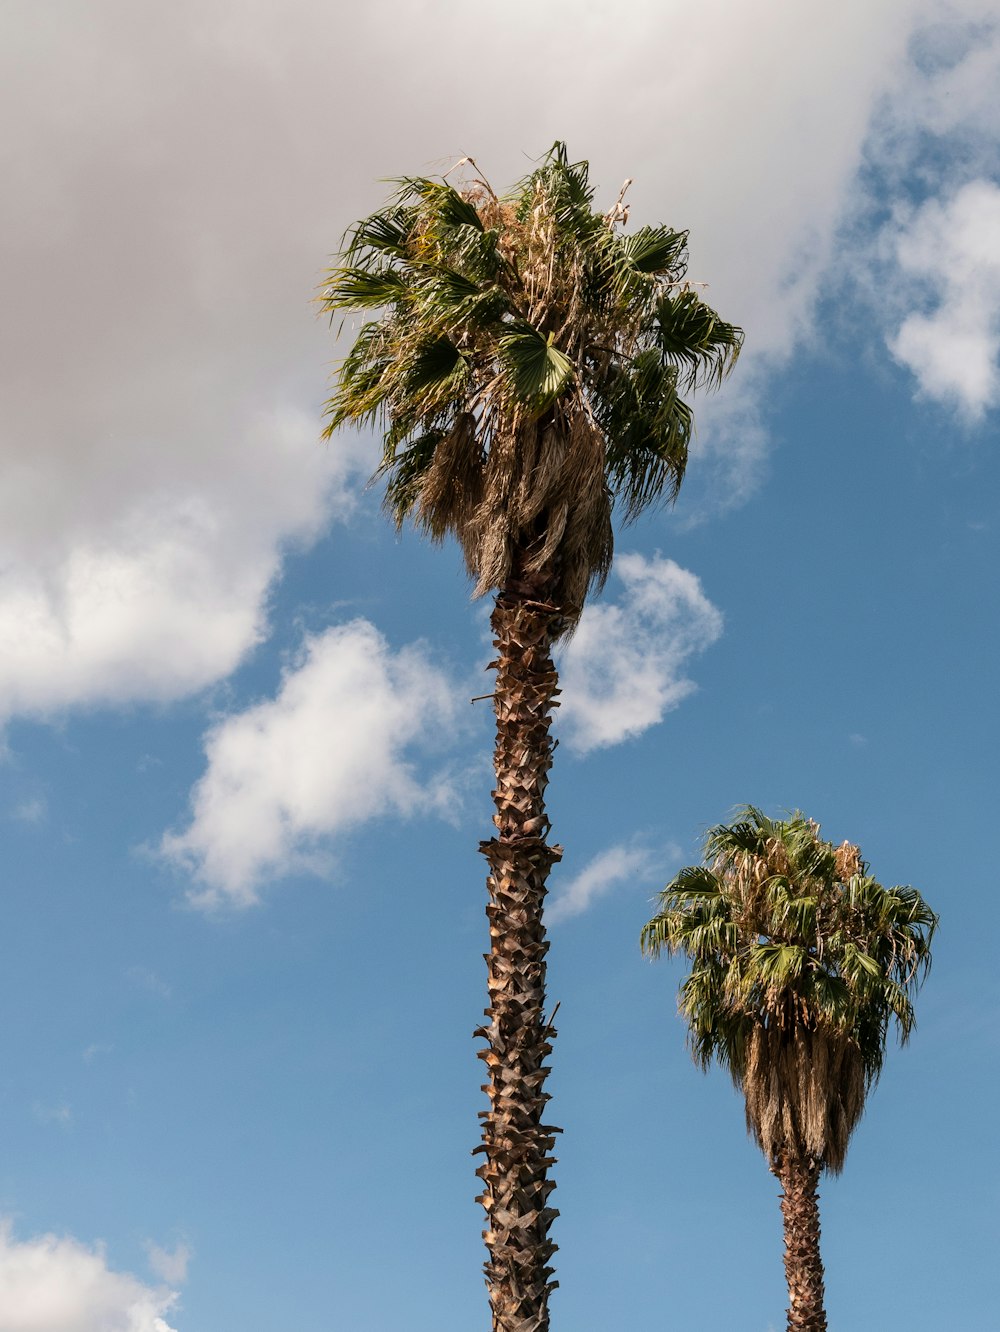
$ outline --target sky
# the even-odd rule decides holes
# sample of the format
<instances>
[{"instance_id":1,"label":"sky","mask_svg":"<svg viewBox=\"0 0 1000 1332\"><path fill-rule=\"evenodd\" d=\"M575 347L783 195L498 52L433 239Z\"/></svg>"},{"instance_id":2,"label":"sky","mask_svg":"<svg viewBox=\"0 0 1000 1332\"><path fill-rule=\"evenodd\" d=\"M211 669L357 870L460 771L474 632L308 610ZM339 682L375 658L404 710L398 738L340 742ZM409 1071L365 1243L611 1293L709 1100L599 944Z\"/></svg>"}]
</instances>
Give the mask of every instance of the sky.
<instances>
[{"instance_id":1,"label":"sky","mask_svg":"<svg viewBox=\"0 0 1000 1332\"><path fill-rule=\"evenodd\" d=\"M329 0L9 0L0 11L1 208L0 813L6 864L0 904L0 1332L462 1332L488 1326L474 1164L481 1077L472 1036L485 1002L485 866L476 848L491 826L490 714L488 604L472 601L457 550L394 531L380 512L372 438L348 432L321 443L322 408L338 349L312 298L346 227L383 200L389 177L440 172L470 154L499 189L519 179L557 138L589 162L602 204L631 176L632 220L690 229L690 276L747 339L737 370L716 398L697 399L698 441L678 503L618 532L613 575L560 655L563 689L549 807L564 858L550 879L550 1000L560 1002L549 1108L559 1126L556 1329L778 1332L785 1307L778 1186L744 1132L741 1102L723 1075L694 1069L676 1012L677 964L642 960L637 939L654 895L736 805L808 812L833 841L855 840L883 883L913 883L942 917L911 1045L891 1052L840 1177L821 1184L829 1322L853 1332L987 1330L996 1324L998 1000L992 962L1000 509L1000 19L986 0L850 0L824 7L787 0L679 0L329 4Z\"/></svg>"}]
</instances>

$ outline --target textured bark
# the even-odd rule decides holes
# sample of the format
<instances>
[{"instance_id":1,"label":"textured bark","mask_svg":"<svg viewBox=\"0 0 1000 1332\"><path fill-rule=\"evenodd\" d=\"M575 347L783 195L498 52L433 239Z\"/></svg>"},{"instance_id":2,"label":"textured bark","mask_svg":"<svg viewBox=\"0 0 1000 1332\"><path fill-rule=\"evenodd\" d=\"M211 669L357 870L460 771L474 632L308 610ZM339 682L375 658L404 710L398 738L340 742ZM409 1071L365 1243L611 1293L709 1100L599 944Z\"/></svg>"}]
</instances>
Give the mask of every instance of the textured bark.
<instances>
[{"instance_id":1,"label":"textured bark","mask_svg":"<svg viewBox=\"0 0 1000 1332\"><path fill-rule=\"evenodd\" d=\"M484 1164L479 1168L487 1226L483 1233L489 1256L484 1268L493 1316L493 1332L548 1332L548 1295L555 1286L549 1261L557 1247L547 1235L558 1210L547 1205L554 1183L546 1178L558 1130L541 1122L549 1096L543 1089L554 1030L544 1018L547 944L542 917L548 872L562 850L545 842L550 826L543 802L554 745L548 732L558 690L550 643L562 624L557 610L540 599L544 591L511 579L498 596L492 618L497 672L494 701L497 722L495 812L496 837L480 845L489 865L487 914L490 934L487 1022L474 1033L488 1042L479 1055L487 1064L489 1109L482 1111Z\"/></svg>"},{"instance_id":2,"label":"textured bark","mask_svg":"<svg viewBox=\"0 0 1000 1332\"><path fill-rule=\"evenodd\" d=\"M787 1318L787 1332L828 1332L824 1305L824 1289L823 1268L820 1253L820 1224L817 1187L821 1166L814 1158L791 1158L786 1156L779 1159L773 1168L783 1187L781 1202L784 1225L785 1251L784 1259L789 1295Z\"/></svg>"}]
</instances>

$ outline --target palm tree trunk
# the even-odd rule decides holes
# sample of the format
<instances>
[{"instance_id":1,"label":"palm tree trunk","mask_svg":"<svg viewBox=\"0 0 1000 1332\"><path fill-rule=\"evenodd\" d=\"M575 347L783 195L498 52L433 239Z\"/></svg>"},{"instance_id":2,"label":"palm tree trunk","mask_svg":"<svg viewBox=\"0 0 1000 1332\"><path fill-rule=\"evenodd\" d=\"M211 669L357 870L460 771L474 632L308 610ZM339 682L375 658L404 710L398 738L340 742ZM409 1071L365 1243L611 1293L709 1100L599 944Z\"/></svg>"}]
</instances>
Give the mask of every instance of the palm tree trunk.
<instances>
[{"instance_id":1,"label":"palm tree trunk","mask_svg":"<svg viewBox=\"0 0 1000 1332\"><path fill-rule=\"evenodd\" d=\"M821 1164L812 1158L794 1158L786 1155L775 1164L774 1171L782 1184L781 1207L783 1216L785 1247L784 1262L789 1294L787 1325L788 1332L828 1332L824 1304L824 1288L823 1267L820 1254L820 1224L817 1188Z\"/></svg>"},{"instance_id":2,"label":"palm tree trunk","mask_svg":"<svg viewBox=\"0 0 1000 1332\"><path fill-rule=\"evenodd\" d=\"M493 1332L548 1332L548 1295L555 1286L549 1261L557 1247L547 1236L557 1210L547 1205L554 1183L546 1178L558 1130L541 1122L548 1096L543 1089L554 1031L544 1017L547 944L542 915L548 872L562 850L545 842L550 826L543 801L554 746L548 731L559 688L550 646L561 625L560 612L544 602L544 588L510 579L498 595L491 622L497 651L494 705L497 720L495 812L496 837L480 844L489 864L488 1022L475 1032L489 1043L479 1055L487 1064L489 1109L482 1112L484 1164L479 1168L487 1226L483 1235L490 1256L484 1267L493 1315Z\"/></svg>"}]
</instances>

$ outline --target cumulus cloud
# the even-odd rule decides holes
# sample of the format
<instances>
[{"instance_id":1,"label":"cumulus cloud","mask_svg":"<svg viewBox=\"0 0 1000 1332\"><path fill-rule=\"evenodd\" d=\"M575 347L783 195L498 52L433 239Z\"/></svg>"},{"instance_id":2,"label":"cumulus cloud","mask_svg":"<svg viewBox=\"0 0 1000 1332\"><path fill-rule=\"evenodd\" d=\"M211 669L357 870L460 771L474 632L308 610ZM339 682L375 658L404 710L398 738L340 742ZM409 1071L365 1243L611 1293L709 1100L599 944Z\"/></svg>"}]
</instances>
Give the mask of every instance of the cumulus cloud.
<instances>
[{"instance_id":1,"label":"cumulus cloud","mask_svg":"<svg viewBox=\"0 0 1000 1332\"><path fill-rule=\"evenodd\" d=\"M977 179L963 186L948 199L931 199L896 223L893 246L895 260L905 280L925 299L928 309L907 314L889 344L893 356L913 372L922 394L956 406L972 421L1000 402L1000 201L1000 187L991 181Z\"/></svg>"},{"instance_id":2,"label":"cumulus cloud","mask_svg":"<svg viewBox=\"0 0 1000 1332\"><path fill-rule=\"evenodd\" d=\"M50 714L73 704L176 698L228 675L264 632L263 600L279 566L282 541L314 535L329 512L348 507L347 481L355 460L350 451L333 459L318 447L316 422L289 408L198 444L211 456L211 466L175 457L155 463L130 480L108 479L99 465L92 476L80 476L78 466L63 469L58 452L16 463L2 501L6 558L0 577L0 716Z\"/></svg>"},{"instance_id":3,"label":"cumulus cloud","mask_svg":"<svg viewBox=\"0 0 1000 1332\"><path fill-rule=\"evenodd\" d=\"M17 1241L8 1222L0 1226L0 1332L177 1332L164 1318L176 1304L177 1294L166 1287L152 1288L131 1275L111 1270L101 1246L88 1247L71 1238L49 1234Z\"/></svg>"},{"instance_id":4,"label":"cumulus cloud","mask_svg":"<svg viewBox=\"0 0 1000 1332\"><path fill-rule=\"evenodd\" d=\"M309 298L338 225L330 222L329 196L315 200L311 226L284 187L289 169L316 176L275 133L276 106L265 107L270 76L264 52L235 44L222 4L180 4L167 20L135 25L131 6L110 1L84 16L63 5L54 13L15 3L0 16L0 142L6 165L0 248L5 295L0 373L5 409L0 428L0 715L51 715L73 705L177 698L228 675L266 630L264 603L289 542L309 542L333 515L347 511L357 473L367 471L366 450L349 436L328 450L319 443L319 405L329 349L314 321Z\"/></svg>"},{"instance_id":5,"label":"cumulus cloud","mask_svg":"<svg viewBox=\"0 0 1000 1332\"><path fill-rule=\"evenodd\" d=\"M363 821L390 813L404 816L431 809L444 811L451 792L443 777L426 778L415 767L414 754L454 725L456 692L420 646L407 646L395 652L369 622L360 619L308 638L296 662L285 671L276 696L223 719L206 736L207 769L192 793L190 822L183 831L163 837L161 853L194 874L200 886L191 891L191 900L199 906L245 906L254 902L262 879L320 865L331 839Z\"/></svg>"},{"instance_id":6,"label":"cumulus cloud","mask_svg":"<svg viewBox=\"0 0 1000 1332\"><path fill-rule=\"evenodd\" d=\"M576 633L564 651L561 666L562 697L558 723L572 748L581 753L621 742L655 725L697 687L684 673L689 658L714 643L722 632L722 615L703 594L698 577L658 554L650 560L637 553L618 556L613 572L624 588L618 602L600 602L586 608Z\"/></svg>"},{"instance_id":7,"label":"cumulus cloud","mask_svg":"<svg viewBox=\"0 0 1000 1332\"><path fill-rule=\"evenodd\" d=\"M618 886L628 882L647 881L657 870L652 853L647 849L619 844L605 850L593 858L582 871L567 883L560 886L545 910L547 924L556 924L586 912L598 899L605 896Z\"/></svg>"}]
</instances>

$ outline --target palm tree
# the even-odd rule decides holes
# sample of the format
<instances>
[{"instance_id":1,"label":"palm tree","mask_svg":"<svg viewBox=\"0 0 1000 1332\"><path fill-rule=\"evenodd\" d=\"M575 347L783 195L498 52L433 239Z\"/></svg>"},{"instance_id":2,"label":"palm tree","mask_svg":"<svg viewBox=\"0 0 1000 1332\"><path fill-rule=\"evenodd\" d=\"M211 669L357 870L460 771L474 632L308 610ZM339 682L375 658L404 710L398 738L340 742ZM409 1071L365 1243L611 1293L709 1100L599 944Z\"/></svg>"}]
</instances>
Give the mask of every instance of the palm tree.
<instances>
[{"instance_id":1,"label":"palm tree","mask_svg":"<svg viewBox=\"0 0 1000 1332\"><path fill-rule=\"evenodd\" d=\"M544 1332L548 1327L553 1183L547 1178L557 1130L542 1122L553 1027L544 1015L546 942L542 911L547 875L562 849L549 843L544 796L554 746L549 731L559 687L551 649L577 622L589 589L602 583L612 563L612 506L627 520L657 501L674 498L684 474L693 416L681 393L721 382L736 360L743 333L717 316L686 281L686 233L649 225L625 236L622 196L610 213L595 212L587 162L572 163L560 143L507 196L498 196L469 158L460 188L446 179L406 178L386 206L351 229L320 298L330 315L359 309L377 312L356 331L328 404L328 435L347 423L376 423L382 434L386 508L399 527L409 518L434 540L456 536L478 595L494 592L496 836L480 845L489 865L488 1021L478 1030L488 1071L480 1170L489 1257L485 1267L495 1332Z\"/></svg>"},{"instance_id":2,"label":"palm tree","mask_svg":"<svg viewBox=\"0 0 1000 1332\"><path fill-rule=\"evenodd\" d=\"M776 821L747 806L732 825L716 825L706 836L703 865L683 868L659 896L660 909L642 931L642 948L649 955L685 953L693 964L678 997L694 1058L705 1070L716 1058L745 1096L747 1126L782 1186L786 1273L789 1292L788 1329L798 1332L826 1332L817 1186L821 1171L841 1172L851 1134L882 1071L890 1025L905 1043L915 1024L912 996L931 965L930 943L938 920L918 892L908 887L883 888L872 876L857 846L823 841L818 824L798 813Z\"/></svg>"}]
</instances>

